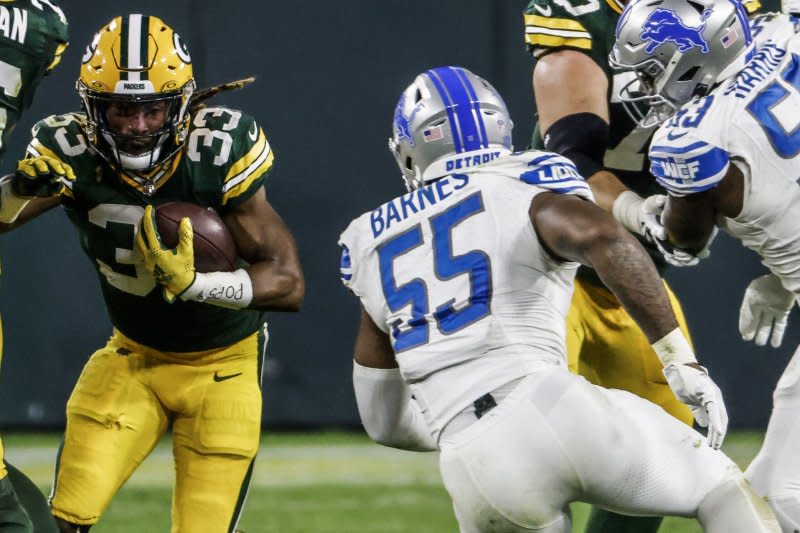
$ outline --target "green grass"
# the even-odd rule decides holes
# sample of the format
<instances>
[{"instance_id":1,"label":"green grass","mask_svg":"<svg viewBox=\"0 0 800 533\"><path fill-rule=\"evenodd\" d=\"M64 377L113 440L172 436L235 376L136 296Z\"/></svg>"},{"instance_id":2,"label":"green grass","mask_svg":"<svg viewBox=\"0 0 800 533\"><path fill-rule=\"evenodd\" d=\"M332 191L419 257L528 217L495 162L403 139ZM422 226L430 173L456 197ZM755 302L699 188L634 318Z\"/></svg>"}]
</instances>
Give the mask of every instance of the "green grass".
<instances>
[{"instance_id":1,"label":"green grass","mask_svg":"<svg viewBox=\"0 0 800 533\"><path fill-rule=\"evenodd\" d=\"M310 434L265 434L254 471L251 488L240 527L246 533L429 533L458 532L449 499L440 482L436 455L405 452L377 446L360 434L323 432ZM92 533L159 533L169 531L172 470L170 444L162 442L118 494ZM32 478L45 492L49 491L55 454L59 441L58 435L5 434L3 438L8 459ZM760 446L762 435L758 433L736 433L728 436L724 449L740 466L745 467ZM659 533L701 533L701 528L692 520L667 518ZM583 531L589 507L577 503L573 508L576 533Z\"/></svg>"}]
</instances>

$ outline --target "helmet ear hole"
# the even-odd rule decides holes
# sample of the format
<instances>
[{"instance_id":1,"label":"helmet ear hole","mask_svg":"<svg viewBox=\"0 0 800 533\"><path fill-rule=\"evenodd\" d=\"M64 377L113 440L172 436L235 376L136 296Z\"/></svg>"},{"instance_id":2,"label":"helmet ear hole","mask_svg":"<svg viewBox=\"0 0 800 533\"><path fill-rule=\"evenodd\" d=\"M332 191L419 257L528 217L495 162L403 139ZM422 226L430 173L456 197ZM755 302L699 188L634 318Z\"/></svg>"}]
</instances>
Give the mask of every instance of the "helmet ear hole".
<instances>
[{"instance_id":1,"label":"helmet ear hole","mask_svg":"<svg viewBox=\"0 0 800 533\"><path fill-rule=\"evenodd\" d=\"M411 157L409 156L405 158L405 168L408 170L413 170L413 166Z\"/></svg>"},{"instance_id":2,"label":"helmet ear hole","mask_svg":"<svg viewBox=\"0 0 800 533\"><path fill-rule=\"evenodd\" d=\"M699 69L701 67L697 66L695 66L685 71L678 79L678 81L687 81L693 79L693 78Z\"/></svg>"},{"instance_id":3,"label":"helmet ear hole","mask_svg":"<svg viewBox=\"0 0 800 533\"><path fill-rule=\"evenodd\" d=\"M415 104L419 103L422 99L422 93L420 89L418 88L415 93L414 102Z\"/></svg>"}]
</instances>

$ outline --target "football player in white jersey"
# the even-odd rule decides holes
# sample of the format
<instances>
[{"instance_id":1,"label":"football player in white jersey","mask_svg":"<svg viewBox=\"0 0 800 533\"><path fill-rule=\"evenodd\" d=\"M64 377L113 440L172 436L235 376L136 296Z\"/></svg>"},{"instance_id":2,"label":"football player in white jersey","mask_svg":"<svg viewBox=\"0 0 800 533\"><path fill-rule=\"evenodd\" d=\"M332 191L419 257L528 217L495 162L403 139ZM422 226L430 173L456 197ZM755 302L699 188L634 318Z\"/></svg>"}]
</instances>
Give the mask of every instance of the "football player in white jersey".
<instances>
[{"instance_id":1,"label":"football player in white jersey","mask_svg":"<svg viewBox=\"0 0 800 533\"><path fill-rule=\"evenodd\" d=\"M773 346L779 346L789 311L800 291L800 188L796 181L800 175L800 43L794 18L779 13L757 18L751 29L737 0L663 0L656 2L635 2L627 7L617 27L617 43L610 60L617 68L636 71L640 85L632 86L626 98L650 103L652 112L644 119L662 123L650 146L651 172L669 193L662 219L665 228L653 228L654 235L690 252L703 249L715 224L759 254L770 273L753 281L746 292L739 323L744 337L763 345L771 338ZM773 396L773 408L764 445L745 473L755 489L769 500L785 533L800 531L800 453L796 450L800 431L800 355L796 352L778 383Z\"/></svg>"},{"instance_id":2,"label":"football player in white jersey","mask_svg":"<svg viewBox=\"0 0 800 533\"><path fill-rule=\"evenodd\" d=\"M591 192L571 162L557 154L538 151L511 153L511 123L505 104L489 83L463 68L441 67L423 73L404 91L396 108L391 146L410 191L356 218L341 236L343 282L361 300L362 312L355 346L353 382L362 422L371 437L382 444L412 450L440 450L440 470L462 532L571 532L568 502L582 500L623 513L695 516L712 533L779 531L768 506L752 492L737 466L718 450L728 423L720 391L699 364L677 324L663 285L651 260L638 242L607 213L591 202ZM709 430L707 446L704 437L655 405L627 392L597 387L566 370L565 320L578 261L594 268L640 325L663 362L670 386Z\"/></svg>"}]
</instances>

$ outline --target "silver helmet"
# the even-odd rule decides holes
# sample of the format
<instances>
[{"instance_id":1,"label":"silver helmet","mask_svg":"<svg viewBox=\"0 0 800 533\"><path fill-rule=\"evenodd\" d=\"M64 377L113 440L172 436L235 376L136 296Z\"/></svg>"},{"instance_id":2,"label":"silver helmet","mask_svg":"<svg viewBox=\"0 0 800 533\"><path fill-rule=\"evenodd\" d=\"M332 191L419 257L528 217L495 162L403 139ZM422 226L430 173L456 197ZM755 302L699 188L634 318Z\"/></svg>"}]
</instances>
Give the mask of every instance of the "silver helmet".
<instances>
[{"instance_id":1,"label":"silver helmet","mask_svg":"<svg viewBox=\"0 0 800 533\"><path fill-rule=\"evenodd\" d=\"M697 96L704 96L718 83L741 69L752 50L752 42L747 13L740 0L635 0L627 5L618 22L616 30L616 42L608 58L613 70L635 72L637 77L622 88L620 96L632 118L645 128L663 122L682 105ZM642 105L646 111L641 113Z\"/></svg>"},{"instance_id":2,"label":"silver helmet","mask_svg":"<svg viewBox=\"0 0 800 533\"><path fill-rule=\"evenodd\" d=\"M393 134L389 141L389 147L401 170L409 190L419 188L427 182L455 172L464 172L475 166L484 164L512 150L511 135L513 125L503 99L488 82L464 68L456 67L440 67L421 73L401 95L394 113Z\"/></svg>"}]
</instances>

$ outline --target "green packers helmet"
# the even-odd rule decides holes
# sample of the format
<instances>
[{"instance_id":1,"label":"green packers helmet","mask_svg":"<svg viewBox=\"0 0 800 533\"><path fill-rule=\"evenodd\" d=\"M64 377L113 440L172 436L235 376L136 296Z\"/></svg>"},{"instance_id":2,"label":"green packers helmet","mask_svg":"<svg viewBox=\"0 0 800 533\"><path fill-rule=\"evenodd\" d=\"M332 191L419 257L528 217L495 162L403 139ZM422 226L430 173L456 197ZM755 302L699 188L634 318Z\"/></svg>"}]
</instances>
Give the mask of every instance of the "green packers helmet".
<instances>
[{"instance_id":1,"label":"green packers helmet","mask_svg":"<svg viewBox=\"0 0 800 533\"><path fill-rule=\"evenodd\" d=\"M151 175L172 161L185 142L189 121L188 106L196 85L194 80L190 55L179 35L157 17L138 14L115 17L96 34L84 53L77 89L85 107L87 118L84 128L91 145L114 168L130 174ZM130 105L166 102L166 122L158 131L141 134L133 134L116 131L109 124L107 113L110 104ZM124 143L133 141L144 147L140 154L123 151Z\"/></svg>"}]
</instances>

